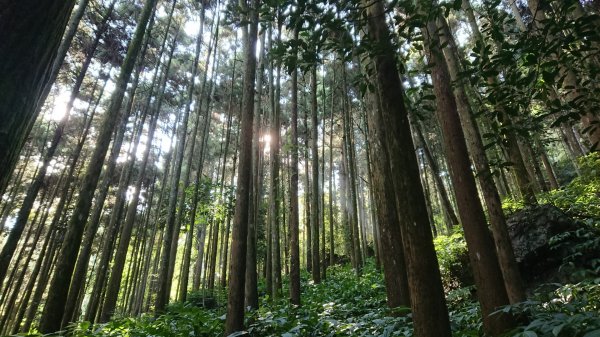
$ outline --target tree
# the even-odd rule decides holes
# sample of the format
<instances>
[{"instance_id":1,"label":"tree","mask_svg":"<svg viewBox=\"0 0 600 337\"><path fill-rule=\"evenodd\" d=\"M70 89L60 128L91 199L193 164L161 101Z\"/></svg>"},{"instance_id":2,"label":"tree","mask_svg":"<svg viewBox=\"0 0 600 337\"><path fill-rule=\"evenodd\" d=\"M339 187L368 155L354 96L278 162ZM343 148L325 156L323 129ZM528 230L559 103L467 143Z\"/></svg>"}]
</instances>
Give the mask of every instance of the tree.
<instances>
[{"instance_id":1,"label":"tree","mask_svg":"<svg viewBox=\"0 0 600 337\"><path fill-rule=\"evenodd\" d=\"M145 4L118 78L116 88L111 97L111 102L105 114L94 151L90 160L80 192L78 200L68 227L60 253L60 257L50 287L49 294L40 323L40 331L47 333L59 331L69 286L83 234L85 225L90 209L93 197L99 178L103 162L107 153L113 130L118 119L121 105L123 100L126 87L132 72L139 52L142 46L142 41L150 16L154 9L157 0L147 0Z\"/></svg>"},{"instance_id":2,"label":"tree","mask_svg":"<svg viewBox=\"0 0 600 337\"><path fill-rule=\"evenodd\" d=\"M254 92L256 69L256 57L255 52L257 37L259 0L253 0L251 4L243 0L239 0L243 11L248 13L248 23L243 29L245 69L244 74L244 86L241 115L240 152L239 156L235 211L233 220L232 231L230 280L228 287L227 313L225 327L225 334L227 335L243 329L245 279L248 217L250 204L250 182L252 163L252 130L254 110Z\"/></svg>"},{"instance_id":3,"label":"tree","mask_svg":"<svg viewBox=\"0 0 600 337\"><path fill-rule=\"evenodd\" d=\"M37 116L39 100L44 88L48 83L51 66L54 60L72 10L75 4L75 0L69 0L58 2L49 2L42 4L35 1L3 0L0 4L2 10L0 16L0 61L0 136L0 158L4 158L4 163L0 169L0 195L4 194L5 189L9 181L10 176L15 166L24 143L28 136L34 120Z\"/></svg>"},{"instance_id":4,"label":"tree","mask_svg":"<svg viewBox=\"0 0 600 337\"><path fill-rule=\"evenodd\" d=\"M311 196L311 229L312 273L313 281L320 284L321 278L320 256L319 247L319 212L320 204L319 181L318 145L318 130L317 83L316 64L311 70L311 118L311 134L312 172L311 187L312 191Z\"/></svg>"},{"instance_id":5,"label":"tree","mask_svg":"<svg viewBox=\"0 0 600 337\"><path fill-rule=\"evenodd\" d=\"M420 337L427 336L451 336L450 325L439 272L439 268L433 247L432 236L427 217L422 216L427 213L422 187L420 185L419 171L414 153L407 113L403 99L401 86L389 29L385 21L383 1L369 2L363 1L366 11L369 42L378 44L378 53L369 56L375 67L376 85L381 107L376 120L377 131L383 135L387 156L385 160L394 174L393 185L397 193L395 200L402 233L410 293L415 335Z\"/></svg>"},{"instance_id":6,"label":"tree","mask_svg":"<svg viewBox=\"0 0 600 337\"><path fill-rule=\"evenodd\" d=\"M298 165L298 146L298 69L294 68L291 75L291 118L290 122L291 134L291 155L289 181L290 206L289 211L290 253L290 303L297 305L301 305L300 270L299 222L298 197L298 182L299 178ZM300 27L300 23L296 23L293 31L294 39L298 39ZM298 51L295 47L292 54L297 57ZM297 9L301 13L302 7Z\"/></svg>"},{"instance_id":7,"label":"tree","mask_svg":"<svg viewBox=\"0 0 600 337\"><path fill-rule=\"evenodd\" d=\"M483 315L484 329L493 336L497 336L513 327L515 323L509 315L492 314L500 307L509 304L508 299L496 253L486 226L485 215L478 196L475 180L470 169L470 163L464 135L460 122L455 99L451 91L451 80L447 65L442 53L441 46L438 35L438 29L434 18L428 22L422 31L425 38L425 46L437 103L436 113L442 127L444 146L456 195L458 208L469 250L469 257L478 290L477 293Z\"/></svg>"}]
</instances>

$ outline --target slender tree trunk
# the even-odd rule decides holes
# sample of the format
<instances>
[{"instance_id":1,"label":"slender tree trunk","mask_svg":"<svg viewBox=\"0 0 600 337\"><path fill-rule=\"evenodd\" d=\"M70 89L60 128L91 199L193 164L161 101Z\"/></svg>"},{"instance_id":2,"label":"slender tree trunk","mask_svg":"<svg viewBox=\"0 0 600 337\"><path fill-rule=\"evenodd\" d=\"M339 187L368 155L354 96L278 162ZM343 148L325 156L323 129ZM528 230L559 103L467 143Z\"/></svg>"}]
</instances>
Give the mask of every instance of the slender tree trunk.
<instances>
[{"instance_id":1,"label":"slender tree trunk","mask_svg":"<svg viewBox=\"0 0 600 337\"><path fill-rule=\"evenodd\" d=\"M107 287L107 293L104 300L103 310L100 316L100 322L106 322L113 313L115 309L125 263L125 259L128 251L136 215L142 184L145 178L145 173L157 124L159 110L157 110L151 118L147 136L148 139L139 171L137 180L134 186L134 192L128 205L124 223L121 232L114 259L110 277ZM169 59L169 63L172 58L172 53Z\"/></svg>"},{"instance_id":2,"label":"slender tree trunk","mask_svg":"<svg viewBox=\"0 0 600 337\"><path fill-rule=\"evenodd\" d=\"M33 306L33 303L29 303L29 299L30 299L32 295L34 290L34 286L42 268L43 262L47 259L46 254L49 243L53 233L55 230L49 227L34 267L29 276L28 282L25 288L26 289L24 295L22 296L21 303L18 310L17 315L13 323L13 328L11 332L13 334L17 334L21 329L21 324L25 316L27 310L28 304ZM41 280L37 281L41 283Z\"/></svg>"},{"instance_id":3,"label":"slender tree trunk","mask_svg":"<svg viewBox=\"0 0 600 337\"><path fill-rule=\"evenodd\" d=\"M355 269L359 275L361 271L363 262L361 252L359 225L357 199L357 179L355 157L355 149L353 139L353 131L352 114L347 94L343 96L344 115L343 123L345 138L346 159L348 179L348 208L352 237L352 247L355 264ZM343 88L347 88L345 64L342 71L342 76Z\"/></svg>"},{"instance_id":4,"label":"slender tree trunk","mask_svg":"<svg viewBox=\"0 0 600 337\"><path fill-rule=\"evenodd\" d=\"M274 300L280 296L282 286L280 236L281 218L279 186L280 178L279 169L280 171L280 130L281 126L280 81L281 65L278 63L276 71L276 80L274 96L274 101L272 107L273 112L271 134L271 156L270 160L271 168L271 177L270 188L271 202L270 206L271 216L271 229L273 234L272 257L273 283L273 288ZM282 19L279 14L278 21L277 40L280 41Z\"/></svg>"},{"instance_id":5,"label":"slender tree trunk","mask_svg":"<svg viewBox=\"0 0 600 337\"><path fill-rule=\"evenodd\" d=\"M178 149L175 158L172 183L169 196L168 207L167 222L164 231L162 250L158 280L158 290L156 298L155 307L156 312L159 313L164 310L169 301L170 288L172 273L170 271L175 262L172 258L172 250L175 246L172 241L176 235L175 231L179 232L176 210L177 200L185 150L186 138L189 118L194 92L194 83L197 70L204 24L204 6L201 10L201 21L197 38L195 56L195 60L193 64L191 81L187 93L187 101L183 115L183 119L180 129L178 139ZM196 121L198 122L202 104L196 101L197 109L196 114ZM201 96L205 86L206 71L200 92ZM187 169L184 175L184 180L189 180L189 172ZM197 122L196 124L195 131L199 127ZM195 142L194 137L190 141Z\"/></svg>"},{"instance_id":6,"label":"slender tree trunk","mask_svg":"<svg viewBox=\"0 0 600 337\"><path fill-rule=\"evenodd\" d=\"M410 133L410 128L407 117L407 113L403 99L402 90L389 30L385 21L384 3L380 0L373 3L363 0L367 13L369 38L380 44L382 52L371 58L376 70L377 86L380 97L381 111L376 122L376 128L384 134L386 152L389 159L385 160L394 174L392 181L396 194L396 202L403 239L408 274L415 337L434 337L451 336L450 325L437 261L433 245L430 227L426 217L426 206L422 188L419 183L419 170Z\"/></svg>"},{"instance_id":7,"label":"slender tree trunk","mask_svg":"<svg viewBox=\"0 0 600 337\"><path fill-rule=\"evenodd\" d=\"M333 202L335 198L333 191L334 170L333 161L333 138L334 128L334 112L335 92L336 91L332 90L331 101L331 117L330 121L331 127L329 139L329 179L328 183L329 211L329 233L330 231L329 242L330 249L329 256L329 265L333 266L335 262L335 255L334 232L334 213ZM335 68L334 66L333 81L335 84Z\"/></svg>"},{"instance_id":8,"label":"slender tree trunk","mask_svg":"<svg viewBox=\"0 0 600 337\"><path fill-rule=\"evenodd\" d=\"M291 75L291 117L290 121L291 135L291 156L289 180L289 193L290 197L289 216L290 250L290 302L295 305L301 305L300 268L299 228L298 190L298 163L299 159L298 150L298 70L294 69ZM300 27L296 26L293 33L294 39L298 39ZM297 49L293 49L293 53L297 55ZM302 7L298 10L301 14Z\"/></svg>"},{"instance_id":9,"label":"slender tree trunk","mask_svg":"<svg viewBox=\"0 0 600 337\"><path fill-rule=\"evenodd\" d=\"M461 222L463 226L468 247L470 260L477 287L477 294L482 311L484 330L493 336L497 336L514 326L515 322L509 315L492 314L500 307L510 303L506 292L498 259L486 226L485 215L478 197L475 180L471 172L469 159L464 134L461 127L455 99L451 91L451 78L440 47L440 41L436 33L438 29L434 20L430 20L423 30L428 60L430 65L437 105L436 113L442 127L443 138L450 171L450 175L454 185Z\"/></svg>"},{"instance_id":10,"label":"slender tree trunk","mask_svg":"<svg viewBox=\"0 0 600 337\"><path fill-rule=\"evenodd\" d=\"M303 149L304 159L304 173L305 181L304 192L305 224L305 246L307 271L312 274L312 236L312 202L311 204L312 190L311 180L310 174L309 141L308 114L308 104L305 93L303 93L304 106L303 121L304 133L303 137L304 143Z\"/></svg>"},{"instance_id":11,"label":"slender tree trunk","mask_svg":"<svg viewBox=\"0 0 600 337\"><path fill-rule=\"evenodd\" d=\"M503 213L500 197L492 179L492 175L478 128L473 116L470 104L466 95L465 85L459 78L460 68L456 46L448 26L444 18L440 17L438 21L438 26L442 31L440 43L447 46L445 53L449 74L454 85L454 94L456 98L457 109L467 141L468 148L472 158L488 212L499 261L508 297L511 303L523 302L526 298L523 284L514 255L510 237L506 225L506 220Z\"/></svg>"},{"instance_id":12,"label":"slender tree trunk","mask_svg":"<svg viewBox=\"0 0 600 337\"><path fill-rule=\"evenodd\" d=\"M113 130L117 122L126 87L134 67L137 56L141 48L143 38L150 16L154 9L157 0L147 0L139 20L133 39L130 44L108 108L98 134L96 146L92 155L80 192L78 200L68 225L68 229L64 239L55 273L50 286L48 297L40 323L39 330L44 333L56 332L60 327L69 286L86 222L88 217L93 197L108 148Z\"/></svg>"},{"instance_id":13,"label":"slender tree trunk","mask_svg":"<svg viewBox=\"0 0 600 337\"><path fill-rule=\"evenodd\" d=\"M422 127L418 122L415 126L416 133L423 150L426 159L432 171L434 183L438 190L442 207L448 221L447 227L449 232L459 223L451 202L448 191L445 186L440 174L441 174L438 164L433 156L424 136L422 131Z\"/></svg>"},{"instance_id":14,"label":"slender tree trunk","mask_svg":"<svg viewBox=\"0 0 600 337\"><path fill-rule=\"evenodd\" d=\"M262 84L263 78L265 58L262 52L261 52L256 79L256 98L254 107L252 145L252 164L249 191L249 207L246 261L245 280L245 288L244 292L246 306L254 310L258 309L259 305L258 284L257 247L257 232L260 209L260 198L262 186L260 179L260 175L262 160L260 145L261 123L261 113L263 86ZM265 239L267 247L266 251L265 266L266 276L265 280L267 295L272 296L272 282L270 246L271 248L270 234L267 222L265 230ZM259 38L261 51L264 51L266 38L263 33ZM270 82L272 78L271 73Z\"/></svg>"},{"instance_id":15,"label":"slender tree trunk","mask_svg":"<svg viewBox=\"0 0 600 337\"><path fill-rule=\"evenodd\" d=\"M321 250L320 257L322 259L321 268L321 275L322 279L326 279L327 260L328 258L326 251L325 209L325 172L326 168L325 145L326 129L325 112L326 100L325 81L323 78L322 83L322 88L321 92L323 111L323 119L322 117L323 125L321 151L321 166L319 190L320 200L320 213L319 220L320 218L321 238L322 240L320 246ZM330 112L333 116L333 111Z\"/></svg>"},{"instance_id":16,"label":"slender tree trunk","mask_svg":"<svg viewBox=\"0 0 600 337\"><path fill-rule=\"evenodd\" d=\"M312 278L315 283L320 283L321 279L320 257L319 242L320 238L319 231L319 201L320 197L319 192L319 173L318 150L318 135L317 84L316 66L313 66L311 72L311 135L312 169L311 190L312 188L311 205L311 224L312 228L311 232L312 256Z\"/></svg>"},{"instance_id":17,"label":"slender tree trunk","mask_svg":"<svg viewBox=\"0 0 600 337\"><path fill-rule=\"evenodd\" d=\"M254 110L254 96L256 68L256 57L255 53L258 27L258 7L261 0L253 0L251 6L244 0L240 0L240 5L243 9L248 10L248 19L250 23L243 29L244 49L245 57L244 88L242 101L240 147L235 212L233 220L230 279L228 289L228 295L227 312L225 326L225 335L242 330L244 321L244 300L248 219L250 203L250 197L252 158L251 154L252 142L252 130Z\"/></svg>"}]
</instances>

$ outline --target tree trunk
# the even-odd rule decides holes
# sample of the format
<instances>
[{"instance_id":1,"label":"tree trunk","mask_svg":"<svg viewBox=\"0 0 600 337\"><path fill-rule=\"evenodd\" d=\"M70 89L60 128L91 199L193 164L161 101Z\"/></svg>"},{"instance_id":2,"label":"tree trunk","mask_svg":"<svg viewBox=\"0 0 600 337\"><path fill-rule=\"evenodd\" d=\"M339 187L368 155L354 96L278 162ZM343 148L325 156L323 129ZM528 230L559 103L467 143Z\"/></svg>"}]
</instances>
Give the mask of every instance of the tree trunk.
<instances>
[{"instance_id":1,"label":"tree trunk","mask_svg":"<svg viewBox=\"0 0 600 337\"><path fill-rule=\"evenodd\" d=\"M383 121L377 120L381 116L379 98L376 94L372 93L369 96L369 108L370 112L368 120L369 144L372 172L371 179L376 203L378 228L381 240L382 249L385 253L380 257L383 265L384 277L386 287L387 301L389 308L395 308L401 306L410 307L410 296L400 223L396 206L396 193L393 185L388 182L393 181L387 157L384 135L376 126Z\"/></svg>"},{"instance_id":2,"label":"tree trunk","mask_svg":"<svg viewBox=\"0 0 600 337\"><path fill-rule=\"evenodd\" d=\"M33 0L1 0L0 5L0 31L5 32L0 38L0 109L0 158L3 158L3 164L0 168L0 196L4 192L9 181L10 176L15 166L24 143L28 136L38 111L37 107L45 86L49 83L52 64L56 58L60 43L72 10L75 4L75 0L70 0L40 3Z\"/></svg>"},{"instance_id":3,"label":"tree trunk","mask_svg":"<svg viewBox=\"0 0 600 337\"><path fill-rule=\"evenodd\" d=\"M500 197L492 179L492 175L486 155L484 146L466 94L465 85L459 78L460 68L456 46L450 30L444 18L440 16L437 21L442 31L440 43L447 46L444 54L448 65L448 71L454 87L454 94L456 98L457 111L466 137L469 151L474 164L477 176L487 208L497 252L499 262L510 303L517 303L526 300L524 288L520 273L517 266L511 242L506 225L506 220L503 213Z\"/></svg>"},{"instance_id":4,"label":"tree trunk","mask_svg":"<svg viewBox=\"0 0 600 337\"><path fill-rule=\"evenodd\" d=\"M49 290L48 297L40 323L39 330L43 333L50 333L59 330L69 287L79 248L102 167L109 145L112 133L118 119L123 97L138 55L150 16L156 4L156 0L147 0L139 20L133 39L130 44L109 105L105 113L104 119L98 133L97 142L82 184L78 200L68 225L68 229L64 239L57 265Z\"/></svg>"},{"instance_id":5,"label":"tree trunk","mask_svg":"<svg viewBox=\"0 0 600 337\"><path fill-rule=\"evenodd\" d=\"M164 310L169 301L170 289L172 273L171 271L175 261L172 261L172 250L176 247L173 243L174 238L179 231L180 222L176 215L178 201L179 189L186 143L188 124L194 92L195 77L197 73L199 56L202 44L201 42L203 34L204 22L204 7L203 5L200 15L201 20L197 37L194 62L192 68L192 74L190 83L187 89L187 100L183 114L183 119L180 128L178 138L178 146L174 164L173 177L169 195L167 221L164 232L158 279L158 289L155 304L155 310L158 314ZM196 121L194 132L197 132L202 103L196 101ZM189 171L187 168L184 177L184 189L189 182ZM206 71L200 91L200 96L203 93L207 76ZM194 144L195 133L191 140ZM208 50L212 49L211 44ZM207 56L210 57L210 51Z\"/></svg>"},{"instance_id":6,"label":"tree trunk","mask_svg":"<svg viewBox=\"0 0 600 337\"><path fill-rule=\"evenodd\" d=\"M300 268L299 228L298 191L298 174L299 176L298 165L299 158L298 151L298 72L296 67L292 72L291 77L291 115L290 119L291 137L291 158L289 180L290 178L289 187L290 202L289 211L290 255L290 302L295 305L301 305ZM300 27L297 25L294 29L294 39L298 39ZM293 53L297 55L297 49L293 49Z\"/></svg>"},{"instance_id":7,"label":"tree trunk","mask_svg":"<svg viewBox=\"0 0 600 337\"><path fill-rule=\"evenodd\" d=\"M280 182L280 142L281 114L280 93L281 65L278 63L276 71L276 79L274 97L274 101L272 106L273 114L271 137L271 181L270 188L271 186L271 229L273 234L272 257L273 281L273 290L274 300L280 297L282 285L282 275L280 239L281 216L280 201L282 195L279 194ZM282 19L279 14L278 19L277 41L280 42L281 38L281 27Z\"/></svg>"},{"instance_id":8,"label":"tree trunk","mask_svg":"<svg viewBox=\"0 0 600 337\"><path fill-rule=\"evenodd\" d=\"M396 204L403 238L408 274L415 337L451 337L450 325L436 256L433 245L430 225L424 215L427 211L422 188L420 184L419 172L402 93L401 84L396 64L396 57L391 41L390 33L385 20L384 2L380 1L373 3L366 1L361 2L367 7L368 33L370 40L380 44L382 53L370 57L375 67L377 79L376 83L380 99L381 113L376 122L377 131L383 132L388 156L386 161L394 175L392 181L396 194Z\"/></svg>"},{"instance_id":9,"label":"tree trunk","mask_svg":"<svg viewBox=\"0 0 600 337\"><path fill-rule=\"evenodd\" d=\"M117 247L105 298L102 312L100 315L100 322L105 322L109 320L115 309L123 272L132 232L137 210L142 184L145 178L145 173L157 123L159 110L157 110L151 118L150 124L148 130L146 146L136 182L134 186L134 192L128 205L123 226ZM173 58L171 54L169 61Z\"/></svg>"},{"instance_id":10,"label":"tree trunk","mask_svg":"<svg viewBox=\"0 0 600 337\"><path fill-rule=\"evenodd\" d=\"M249 10L248 15L249 23L243 30L245 61L244 86L241 117L240 152L239 158L235 213L233 218L230 279L228 289L228 295L227 312L225 326L225 334L227 335L243 329L244 317L244 299L247 239L248 225L247 227L250 202L250 183L252 163L252 132L254 109L254 96L256 68L256 45L258 26L258 6L261 0L253 0L250 8L245 0L240 0L240 5L244 10Z\"/></svg>"},{"instance_id":11,"label":"tree trunk","mask_svg":"<svg viewBox=\"0 0 600 337\"><path fill-rule=\"evenodd\" d=\"M311 135L312 169L311 190L312 188L311 205L311 224L312 228L311 232L312 256L312 276L314 283L318 284L321 280L321 275L319 242L320 238L319 231L319 202L320 198L319 191L319 173L318 150L318 138L317 85L316 65L312 67L311 74Z\"/></svg>"},{"instance_id":12,"label":"tree trunk","mask_svg":"<svg viewBox=\"0 0 600 337\"><path fill-rule=\"evenodd\" d=\"M348 179L348 193L347 197L349 217L352 236L352 247L356 272L360 275L363 263L361 252L357 199L357 180L355 156L355 149L353 139L353 131L352 114L351 107L349 103L347 95L343 95L343 110L344 116L343 121L346 155L346 159ZM342 71L342 81L344 89L347 89L346 72L346 68L344 64ZM348 91L344 90L345 94Z\"/></svg>"},{"instance_id":13,"label":"tree trunk","mask_svg":"<svg viewBox=\"0 0 600 337\"><path fill-rule=\"evenodd\" d=\"M335 96L335 92L336 91L332 90L331 101L331 117L330 121L331 127L329 141L329 173L328 190L329 206L328 204L329 212L329 233L330 231L329 244L330 248L329 255L329 265L333 266L335 262L334 228L334 214L333 202L335 198L333 191L334 168L333 163L333 144L334 122L334 112ZM335 84L335 68L334 66L333 79Z\"/></svg>"},{"instance_id":14,"label":"tree trunk","mask_svg":"<svg viewBox=\"0 0 600 337\"><path fill-rule=\"evenodd\" d=\"M510 315L491 315L500 307L510 303L505 288L497 256L487 229L485 215L478 196L475 180L471 172L469 159L464 134L462 130L454 96L451 91L451 78L442 52L437 34L437 26L434 19L429 21L423 31L427 53L428 61L431 67L431 73L437 105L436 113L441 125L444 142L444 146L450 170L450 174L455 190L459 212L465 235L469 252L469 256L477 288L477 294L482 311L484 330L493 336L497 336L514 326L515 322Z\"/></svg>"}]
</instances>

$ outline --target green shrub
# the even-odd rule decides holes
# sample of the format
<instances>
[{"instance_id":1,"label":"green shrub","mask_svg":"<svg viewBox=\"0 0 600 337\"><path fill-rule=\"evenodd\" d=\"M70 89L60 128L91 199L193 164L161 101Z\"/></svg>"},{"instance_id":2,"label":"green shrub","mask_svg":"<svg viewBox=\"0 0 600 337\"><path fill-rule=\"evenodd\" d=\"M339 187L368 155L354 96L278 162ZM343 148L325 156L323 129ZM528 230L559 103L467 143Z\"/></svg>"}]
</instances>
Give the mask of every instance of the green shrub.
<instances>
[{"instance_id":1,"label":"green shrub","mask_svg":"<svg viewBox=\"0 0 600 337\"><path fill-rule=\"evenodd\" d=\"M600 285L597 280L580 283L563 285L550 292L544 291L535 294L532 300L505 307L502 311L512 312L518 315L524 315L529 318L529 323L519 327L505 336L520 337L595 337L600 336L600 317L598 313L600 309Z\"/></svg>"},{"instance_id":2,"label":"green shrub","mask_svg":"<svg viewBox=\"0 0 600 337\"><path fill-rule=\"evenodd\" d=\"M540 195L540 202L552 204L559 208L571 217L582 220L591 225L600 226L600 153L596 152L586 156L579 158L579 166L581 175L572 180L569 184L560 189L551 191Z\"/></svg>"},{"instance_id":3,"label":"green shrub","mask_svg":"<svg viewBox=\"0 0 600 337\"><path fill-rule=\"evenodd\" d=\"M473 284L473 277L469 261L467 246L462 231L458 229L452 234L447 236L443 235L437 236L434 240L434 244L437 255L444 288L448 291L468 286Z\"/></svg>"}]
</instances>

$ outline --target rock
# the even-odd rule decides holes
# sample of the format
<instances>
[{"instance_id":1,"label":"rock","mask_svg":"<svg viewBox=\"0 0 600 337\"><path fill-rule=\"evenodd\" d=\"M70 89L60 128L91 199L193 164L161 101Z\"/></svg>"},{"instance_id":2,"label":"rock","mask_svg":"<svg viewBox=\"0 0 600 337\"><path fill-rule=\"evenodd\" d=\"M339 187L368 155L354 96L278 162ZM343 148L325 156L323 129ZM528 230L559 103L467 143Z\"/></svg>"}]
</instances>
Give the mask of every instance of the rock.
<instances>
[{"instance_id":1,"label":"rock","mask_svg":"<svg viewBox=\"0 0 600 337\"><path fill-rule=\"evenodd\" d=\"M565 249L551 249L550 241L555 235L580 228L581 224L569 217L557 207L550 205L539 205L529 207L514 213L507 218L507 224L517 262L521 271L524 281L530 286L541 283L557 281L560 276L557 272L566 254Z\"/></svg>"}]
</instances>

